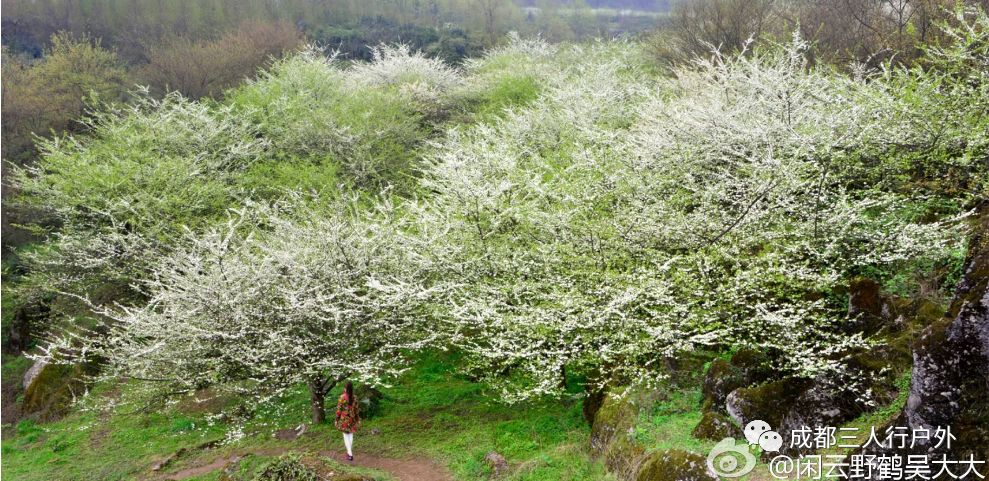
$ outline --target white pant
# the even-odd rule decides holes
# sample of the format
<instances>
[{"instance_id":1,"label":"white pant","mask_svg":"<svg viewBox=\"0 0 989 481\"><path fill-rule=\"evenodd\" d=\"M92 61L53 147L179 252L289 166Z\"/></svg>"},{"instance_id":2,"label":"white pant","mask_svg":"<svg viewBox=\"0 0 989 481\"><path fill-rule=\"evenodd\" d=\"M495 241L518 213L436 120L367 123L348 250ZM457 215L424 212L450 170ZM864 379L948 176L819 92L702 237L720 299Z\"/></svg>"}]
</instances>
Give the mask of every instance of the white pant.
<instances>
[{"instance_id":1,"label":"white pant","mask_svg":"<svg viewBox=\"0 0 989 481\"><path fill-rule=\"evenodd\" d=\"M352 445L353 447L353 439L354 433L343 432L343 437L348 456L353 456Z\"/></svg>"}]
</instances>

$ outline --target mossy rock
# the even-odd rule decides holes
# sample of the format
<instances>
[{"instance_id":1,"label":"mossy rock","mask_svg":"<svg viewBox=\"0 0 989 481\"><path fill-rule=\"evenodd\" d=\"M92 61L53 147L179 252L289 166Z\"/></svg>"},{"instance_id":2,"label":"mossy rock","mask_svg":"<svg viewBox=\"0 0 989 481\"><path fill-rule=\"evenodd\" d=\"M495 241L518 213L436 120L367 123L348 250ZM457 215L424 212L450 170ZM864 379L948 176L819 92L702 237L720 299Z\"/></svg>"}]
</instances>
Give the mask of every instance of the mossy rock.
<instances>
[{"instance_id":1,"label":"mossy rock","mask_svg":"<svg viewBox=\"0 0 989 481\"><path fill-rule=\"evenodd\" d=\"M705 376L702 388L702 401L704 410L725 411L725 402L729 393L746 385L744 372L723 359L715 359L710 365Z\"/></svg>"},{"instance_id":2,"label":"mossy rock","mask_svg":"<svg viewBox=\"0 0 989 481\"><path fill-rule=\"evenodd\" d=\"M687 451L676 449L671 449L652 453L643 461L635 477L635 481L718 481L717 477L708 469L705 456Z\"/></svg>"},{"instance_id":3,"label":"mossy rock","mask_svg":"<svg viewBox=\"0 0 989 481\"><path fill-rule=\"evenodd\" d=\"M634 427L638 414L638 407L631 401L630 396L620 397L609 393L605 395L600 407L596 413L592 425L590 441L592 450L597 453L603 453L617 434L625 434Z\"/></svg>"},{"instance_id":4,"label":"mossy rock","mask_svg":"<svg viewBox=\"0 0 989 481\"><path fill-rule=\"evenodd\" d=\"M613 473L620 479L630 479L635 473L640 461L645 454L645 448L635 440L631 434L627 431L613 437L604 452L604 463L609 472Z\"/></svg>"},{"instance_id":5,"label":"mossy rock","mask_svg":"<svg viewBox=\"0 0 989 481\"><path fill-rule=\"evenodd\" d=\"M634 437L634 427L637 420L640 408L636 402L637 396L630 394L620 397L610 393L606 393L600 407L596 413L592 425L590 441L592 453L604 456L605 465L609 471L616 474L620 479L626 479L634 474L635 467L645 451L644 447L637 443Z\"/></svg>"},{"instance_id":6,"label":"mossy rock","mask_svg":"<svg viewBox=\"0 0 989 481\"><path fill-rule=\"evenodd\" d=\"M775 374L770 357L765 353L761 351L749 348L745 348L737 351L731 358L731 365L742 371L745 384L748 385L765 382L771 379Z\"/></svg>"},{"instance_id":7,"label":"mossy rock","mask_svg":"<svg viewBox=\"0 0 989 481\"><path fill-rule=\"evenodd\" d=\"M65 414L73 400L84 393L85 389L83 382L83 377L94 372L94 368L82 365L72 365L49 363L42 368L25 389L22 406L22 412L40 421L44 422L56 420Z\"/></svg>"},{"instance_id":8,"label":"mossy rock","mask_svg":"<svg viewBox=\"0 0 989 481\"><path fill-rule=\"evenodd\" d=\"M726 402L728 413L735 422L742 426L753 420L759 419L769 423L774 429L780 426L784 417L804 391L812 385L810 380L798 378L788 378L782 380L770 382L749 388L739 388L730 393Z\"/></svg>"},{"instance_id":9,"label":"mossy rock","mask_svg":"<svg viewBox=\"0 0 989 481\"><path fill-rule=\"evenodd\" d=\"M692 432L692 436L699 439L718 441L728 437L741 438L743 434L741 429L736 425L726 415L715 412L707 411Z\"/></svg>"}]
</instances>

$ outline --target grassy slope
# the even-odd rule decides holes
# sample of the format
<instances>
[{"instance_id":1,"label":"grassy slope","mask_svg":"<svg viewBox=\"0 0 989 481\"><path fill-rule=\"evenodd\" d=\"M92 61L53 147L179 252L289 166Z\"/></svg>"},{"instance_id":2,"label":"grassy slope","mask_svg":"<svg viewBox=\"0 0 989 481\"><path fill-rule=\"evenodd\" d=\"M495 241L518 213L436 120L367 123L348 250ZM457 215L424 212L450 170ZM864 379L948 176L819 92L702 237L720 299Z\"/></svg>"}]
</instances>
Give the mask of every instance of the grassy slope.
<instances>
[{"instance_id":1,"label":"grassy slope","mask_svg":"<svg viewBox=\"0 0 989 481\"><path fill-rule=\"evenodd\" d=\"M577 401L546 401L508 407L489 396L484 387L452 372L453 361L446 356L429 356L421 360L392 387L387 389L378 415L366 421L356 440L356 451L394 457L424 456L449 467L458 480L487 479L490 471L482 459L491 449L504 455L513 466L512 481L609 479L598 462L587 455L588 430ZM154 462L183 447L190 447L225 436L226 425L209 426L202 409L190 408L185 402L165 413L137 414L78 411L59 422L43 425L24 420L3 439L3 473L12 480L142 479ZM272 450L285 448L319 457L324 463L345 470L317 453L343 449L339 435L331 425L318 426L296 441L278 441L271 436L274 431L307 422L308 398L303 388L256 416L244 426L245 438L213 450L191 453L169 466L170 471L207 463L221 456L249 451L270 453L245 460L238 469L246 477L273 458ZM636 437L648 449L680 448L706 455L714 443L693 438L690 433L700 418L700 393L698 387L670 388L652 408L643 411L636 427ZM868 431L868 425L880 425L894 415L905 399L908 372L900 382L901 396L890 405L847 424ZM767 468L762 462L747 479L761 479ZM217 480L218 472L195 479ZM386 473L374 473L377 479L388 480Z\"/></svg>"},{"instance_id":2,"label":"grassy slope","mask_svg":"<svg viewBox=\"0 0 989 481\"><path fill-rule=\"evenodd\" d=\"M513 407L497 403L485 393L483 387L452 373L450 360L440 357L426 357L387 390L378 416L366 421L356 440L356 450L388 456L426 456L448 466L458 479L481 479L489 473L482 457L493 449L504 455L517 469L512 480L578 480L603 479L601 466L587 456L585 449L588 431L577 401L548 401ZM224 436L226 425L209 426L205 414L182 404L164 413L126 413L123 407L112 413L78 410L61 421L41 426L25 420L3 438L3 473L8 480L124 480L146 476L154 462L183 447L190 447ZM303 388L274 407L259 414L245 426L245 438L214 450L189 454L169 466L169 471L204 463L228 453L286 447L312 453L343 448L337 432L329 424L312 428L310 434L294 441L276 441L271 435L276 429L292 427L307 420L308 400ZM260 464L262 458L244 464ZM214 474L200 479L216 479Z\"/></svg>"}]
</instances>

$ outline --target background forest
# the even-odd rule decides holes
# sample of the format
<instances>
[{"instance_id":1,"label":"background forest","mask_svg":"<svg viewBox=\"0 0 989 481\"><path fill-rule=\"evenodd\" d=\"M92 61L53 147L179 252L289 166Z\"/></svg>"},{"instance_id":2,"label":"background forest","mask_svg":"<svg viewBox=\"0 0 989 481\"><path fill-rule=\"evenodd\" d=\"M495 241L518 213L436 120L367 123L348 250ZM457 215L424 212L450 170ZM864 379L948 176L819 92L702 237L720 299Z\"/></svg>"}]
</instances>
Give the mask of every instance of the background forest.
<instances>
[{"instance_id":1,"label":"background forest","mask_svg":"<svg viewBox=\"0 0 989 481\"><path fill-rule=\"evenodd\" d=\"M362 479L665 480L714 479L703 464L710 448L756 418L787 432L804 424L877 428L923 416L956 425L961 440L950 455L989 458L989 366L984 358L989 265L989 18L985 1L916 0L452 1L33 1L3 2L3 468L11 479L194 479L259 480ZM357 383L365 425L358 437L358 466L341 463L331 416L343 380ZM930 400L934 391L954 393L948 404Z\"/></svg>"}]
</instances>

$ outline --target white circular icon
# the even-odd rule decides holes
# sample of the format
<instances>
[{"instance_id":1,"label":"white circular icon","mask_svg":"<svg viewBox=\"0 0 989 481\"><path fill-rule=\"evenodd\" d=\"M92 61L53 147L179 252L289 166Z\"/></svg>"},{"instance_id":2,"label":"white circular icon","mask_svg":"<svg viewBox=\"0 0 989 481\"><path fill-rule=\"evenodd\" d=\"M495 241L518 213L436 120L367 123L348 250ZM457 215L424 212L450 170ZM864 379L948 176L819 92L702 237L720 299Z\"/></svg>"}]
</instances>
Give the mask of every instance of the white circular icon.
<instances>
[{"instance_id":1,"label":"white circular icon","mask_svg":"<svg viewBox=\"0 0 989 481\"><path fill-rule=\"evenodd\" d=\"M720 478L734 478L744 476L753 470L756 464L756 457L750 453L747 445L736 445L734 438L729 438L724 439L717 444L708 455L706 464L710 471Z\"/></svg>"},{"instance_id":2,"label":"white circular icon","mask_svg":"<svg viewBox=\"0 0 989 481\"><path fill-rule=\"evenodd\" d=\"M767 422L760 420L753 420L746 425L744 432L745 437L749 444L759 444L759 440L761 435L766 432L771 431L771 427Z\"/></svg>"},{"instance_id":3,"label":"white circular icon","mask_svg":"<svg viewBox=\"0 0 989 481\"><path fill-rule=\"evenodd\" d=\"M767 431L762 433L758 440L758 445L766 452L778 452L783 444L782 438L780 434L774 431Z\"/></svg>"}]
</instances>

